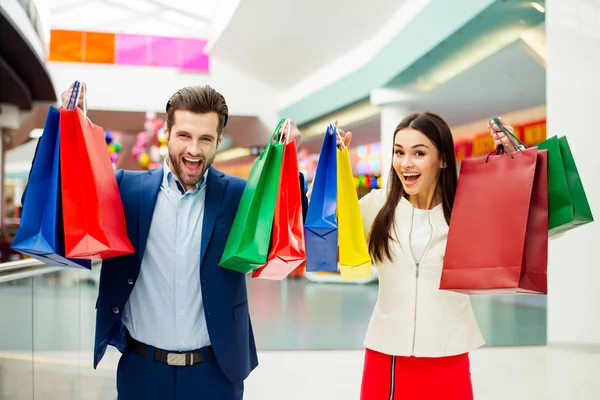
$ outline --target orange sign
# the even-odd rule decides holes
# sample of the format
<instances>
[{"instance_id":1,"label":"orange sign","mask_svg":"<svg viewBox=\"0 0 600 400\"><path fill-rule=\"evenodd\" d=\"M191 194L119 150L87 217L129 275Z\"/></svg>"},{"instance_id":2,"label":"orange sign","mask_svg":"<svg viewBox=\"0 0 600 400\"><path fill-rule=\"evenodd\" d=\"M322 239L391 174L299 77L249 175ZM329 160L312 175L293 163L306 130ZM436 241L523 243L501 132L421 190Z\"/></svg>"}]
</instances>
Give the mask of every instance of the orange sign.
<instances>
[{"instance_id":1,"label":"orange sign","mask_svg":"<svg viewBox=\"0 0 600 400\"><path fill-rule=\"evenodd\" d=\"M470 138L460 138L456 140L455 146L455 150L458 162L463 159L471 156L475 157L488 154L494 150L494 140L488 131L478 133ZM517 137L528 146L534 146L546 139L546 118L529 122L513 126L515 136ZM471 143L471 152L469 149L467 142Z\"/></svg>"}]
</instances>

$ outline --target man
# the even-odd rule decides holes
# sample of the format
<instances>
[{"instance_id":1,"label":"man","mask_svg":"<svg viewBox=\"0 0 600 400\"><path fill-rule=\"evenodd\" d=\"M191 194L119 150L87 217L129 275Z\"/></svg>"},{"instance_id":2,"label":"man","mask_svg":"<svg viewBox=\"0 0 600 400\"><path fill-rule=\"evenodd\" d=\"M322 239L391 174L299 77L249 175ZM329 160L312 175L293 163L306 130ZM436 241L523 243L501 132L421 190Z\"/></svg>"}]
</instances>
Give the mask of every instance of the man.
<instances>
[{"instance_id":1,"label":"man","mask_svg":"<svg viewBox=\"0 0 600 400\"><path fill-rule=\"evenodd\" d=\"M117 369L118 400L177 400L181 399L236 400L243 398L243 381L258 364L251 323L249 318L245 275L218 266L245 184L245 180L224 174L211 167L222 138L222 132L228 118L228 107L222 95L207 86L183 88L173 95L166 105L165 135L168 142L168 154L162 168L149 171L120 171L116 173L126 217L128 235L135 249L135 254L104 260L101 273L97 312L94 359L95 368L110 344L123 353ZM289 138L296 141L301 135L293 122ZM72 88L62 94L63 108L68 104Z\"/></svg>"}]
</instances>

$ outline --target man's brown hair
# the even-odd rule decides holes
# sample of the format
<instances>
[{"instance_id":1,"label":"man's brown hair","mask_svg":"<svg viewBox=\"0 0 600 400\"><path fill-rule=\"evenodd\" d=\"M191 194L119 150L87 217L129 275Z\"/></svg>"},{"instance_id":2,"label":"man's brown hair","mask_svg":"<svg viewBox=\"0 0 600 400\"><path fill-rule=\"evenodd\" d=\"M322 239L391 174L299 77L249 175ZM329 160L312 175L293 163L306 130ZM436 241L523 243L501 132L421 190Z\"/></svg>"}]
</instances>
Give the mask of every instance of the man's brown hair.
<instances>
[{"instance_id":1,"label":"man's brown hair","mask_svg":"<svg viewBox=\"0 0 600 400\"><path fill-rule=\"evenodd\" d=\"M205 86L191 86L185 87L176 92L169 100L166 107L167 116L166 121L168 131L170 131L175 122L174 117L175 111L179 110L183 110L201 114L212 112L217 112L219 119L219 124L217 130L219 137L228 120L228 107L224 98L221 94L211 87L207 85Z\"/></svg>"}]
</instances>

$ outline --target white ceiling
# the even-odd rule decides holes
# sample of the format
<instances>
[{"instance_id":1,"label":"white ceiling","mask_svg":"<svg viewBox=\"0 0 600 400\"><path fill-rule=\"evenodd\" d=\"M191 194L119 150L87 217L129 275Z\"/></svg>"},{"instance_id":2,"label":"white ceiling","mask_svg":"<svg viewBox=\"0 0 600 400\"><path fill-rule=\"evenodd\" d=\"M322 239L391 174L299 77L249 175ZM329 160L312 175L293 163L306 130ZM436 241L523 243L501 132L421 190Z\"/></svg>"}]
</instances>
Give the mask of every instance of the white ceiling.
<instances>
[{"instance_id":1,"label":"white ceiling","mask_svg":"<svg viewBox=\"0 0 600 400\"><path fill-rule=\"evenodd\" d=\"M546 100L546 71L545 67L527 44L522 39L511 44L452 79L414 101L412 106L417 110L427 110L439 113L447 120L450 125L459 125L508 112L521 110L544 104Z\"/></svg>"},{"instance_id":2,"label":"white ceiling","mask_svg":"<svg viewBox=\"0 0 600 400\"><path fill-rule=\"evenodd\" d=\"M306 0L242 0L233 15L228 25L212 45L210 50L211 54L238 66L251 75L255 76L275 89L285 89L305 78L332 61L345 55L370 39L395 13L408 0L334 1Z\"/></svg>"},{"instance_id":3,"label":"white ceiling","mask_svg":"<svg viewBox=\"0 0 600 400\"><path fill-rule=\"evenodd\" d=\"M212 24L222 8L234 0L179 0L175 1L165 0L47 0L49 5L50 19L50 24L53 29L63 29L136 34L176 37L210 38Z\"/></svg>"},{"instance_id":4,"label":"white ceiling","mask_svg":"<svg viewBox=\"0 0 600 400\"><path fill-rule=\"evenodd\" d=\"M419 93L413 90L412 98L406 101L412 111L417 112L429 111L439 114L452 127L505 114L511 112L528 109L546 103L546 71L544 63L524 40L518 40L431 91ZM343 128L352 131L355 145L380 141L380 118L377 116ZM303 139L302 146L315 153L319 151L322 140L322 135Z\"/></svg>"}]
</instances>

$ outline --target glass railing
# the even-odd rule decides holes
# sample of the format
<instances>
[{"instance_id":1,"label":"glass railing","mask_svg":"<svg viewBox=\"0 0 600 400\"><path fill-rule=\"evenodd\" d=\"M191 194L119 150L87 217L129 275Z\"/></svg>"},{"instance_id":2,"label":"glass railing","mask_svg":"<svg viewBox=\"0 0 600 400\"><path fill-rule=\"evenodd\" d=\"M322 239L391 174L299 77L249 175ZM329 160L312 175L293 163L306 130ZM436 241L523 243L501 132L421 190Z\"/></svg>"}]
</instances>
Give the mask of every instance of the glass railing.
<instances>
[{"instance_id":1,"label":"glass railing","mask_svg":"<svg viewBox=\"0 0 600 400\"><path fill-rule=\"evenodd\" d=\"M94 334L94 311L99 275L98 265L91 271L51 267L34 260L21 260L0 265L0 400L23 400L36 399L53 400L116 399L114 376L118 355L111 351L107 353L108 358L94 371L92 365L92 354Z\"/></svg>"},{"instance_id":2,"label":"glass railing","mask_svg":"<svg viewBox=\"0 0 600 400\"><path fill-rule=\"evenodd\" d=\"M96 263L92 271L51 267L34 260L21 260L0 264L0 400L116 400L116 368L119 357L119 352L110 346L97 370L93 370L92 359L95 319L95 302L97 297L100 265ZM248 297L258 351L275 350L363 350L364 332L377 297L377 284L326 284L310 282L300 277L290 277L281 282L248 278ZM503 346L544 345L546 341L546 300L544 296L473 296L472 301L478 323L489 346Z\"/></svg>"}]
</instances>

